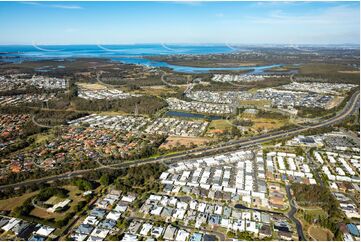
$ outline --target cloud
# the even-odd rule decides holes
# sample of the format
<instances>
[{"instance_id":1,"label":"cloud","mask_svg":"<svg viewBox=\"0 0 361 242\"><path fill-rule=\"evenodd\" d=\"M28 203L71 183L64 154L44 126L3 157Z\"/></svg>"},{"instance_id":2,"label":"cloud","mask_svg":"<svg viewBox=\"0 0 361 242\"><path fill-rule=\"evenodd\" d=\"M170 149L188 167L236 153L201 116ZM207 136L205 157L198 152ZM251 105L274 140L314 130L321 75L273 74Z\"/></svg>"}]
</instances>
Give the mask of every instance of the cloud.
<instances>
[{"instance_id":1,"label":"cloud","mask_svg":"<svg viewBox=\"0 0 361 242\"><path fill-rule=\"evenodd\" d=\"M221 18L225 16L224 15L223 13L218 13L214 16Z\"/></svg>"},{"instance_id":2,"label":"cloud","mask_svg":"<svg viewBox=\"0 0 361 242\"><path fill-rule=\"evenodd\" d=\"M171 3L180 4L192 6L198 6L202 5L202 2L198 1L184 0L186 1L173 1L169 3Z\"/></svg>"},{"instance_id":3,"label":"cloud","mask_svg":"<svg viewBox=\"0 0 361 242\"><path fill-rule=\"evenodd\" d=\"M83 7L77 5L61 4L49 4L41 2L20 2L23 4L39 6L46 7L62 9L71 9L69 10L78 9L83 9Z\"/></svg>"},{"instance_id":4,"label":"cloud","mask_svg":"<svg viewBox=\"0 0 361 242\"><path fill-rule=\"evenodd\" d=\"M337 7L326 8L323 12L319 13L303 15L291 15L281 10L276 10L269 12L268 16L262 17L249 17L251 22L259 24L319 24L323 24L327 25L332 24L355 24L359 18L359 14L358 9L352 8L348 6L335 6Z\"/></svg>"}]
</instances>

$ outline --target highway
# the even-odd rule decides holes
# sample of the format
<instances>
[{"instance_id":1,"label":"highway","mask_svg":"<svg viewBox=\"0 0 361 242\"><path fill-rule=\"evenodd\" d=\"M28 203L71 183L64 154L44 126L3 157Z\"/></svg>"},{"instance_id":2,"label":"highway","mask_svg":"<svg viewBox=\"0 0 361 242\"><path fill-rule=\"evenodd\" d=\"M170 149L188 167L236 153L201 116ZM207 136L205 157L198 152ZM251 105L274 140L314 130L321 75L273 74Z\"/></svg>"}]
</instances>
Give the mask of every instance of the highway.
<instances>
[{"instance_id":1,"label":"highway","mask_svg":"<svg viewBox=\"0 0 361 242\"><path fill-rule=\"evenodd\" d=\"M156 158L151 158L129 161L123 161L119 163L107 165L103 165L99 167L90 169L72 171L67 173L40 178L39 179L27 180L22 182L11 184L1 185L0 189L11 188L16 188L24 185L28 185L34 183L47 182L79 176L95 170L116 169L123 169L129 167L152 163L163 162L166 164L177 162L182 159L187 159L204 156L212 154L226 152L238 148L244 148L257 145L261 143L301 133L308 130L320 128L332 125L342 120L359 108L359 90L352 95L352 96L340 112L337 113L334 117L320 122L316 124L312 124L307 126L297 127L287 130L283 130L252 137L218 144L214 146L202 148L198 148L167 156L163 156Z\"/></svg>"}]
</instances>

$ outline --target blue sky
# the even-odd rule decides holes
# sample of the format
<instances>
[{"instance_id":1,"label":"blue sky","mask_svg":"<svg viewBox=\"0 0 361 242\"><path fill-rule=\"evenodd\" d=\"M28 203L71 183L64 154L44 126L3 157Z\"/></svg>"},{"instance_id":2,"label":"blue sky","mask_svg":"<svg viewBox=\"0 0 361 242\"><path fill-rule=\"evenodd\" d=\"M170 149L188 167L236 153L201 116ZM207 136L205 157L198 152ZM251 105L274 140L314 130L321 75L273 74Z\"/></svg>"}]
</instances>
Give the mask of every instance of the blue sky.
<instances>
[{"instance_id":1,"label":"blue sky","mask_svg":"<svg viewBox=\"0 0 361 242\"><path fill-rule=\"evenodd\" d=\"M359 2L0 2L0 44L112 44L147 43L204 43L277 44L330 44L359 43L360 30Z\"/></svg>"}]
</instances>

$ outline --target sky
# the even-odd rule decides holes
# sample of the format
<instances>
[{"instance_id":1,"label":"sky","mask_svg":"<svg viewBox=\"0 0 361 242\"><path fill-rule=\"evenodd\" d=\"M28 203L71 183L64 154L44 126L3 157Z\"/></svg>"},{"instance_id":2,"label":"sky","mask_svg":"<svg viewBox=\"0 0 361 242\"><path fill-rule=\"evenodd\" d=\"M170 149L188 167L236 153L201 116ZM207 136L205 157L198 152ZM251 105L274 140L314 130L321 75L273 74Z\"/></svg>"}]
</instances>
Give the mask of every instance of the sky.
<instances>
[{"instance_id":1,"label":"sky","mask_svg":"<svg viewBox=\"0 0 361 242\"><path fill-rule=\"evenodd\" d=\"M0 2L0 44L34 44L45 45L68 44L102 44L173 43L196 44L214 43L253 44L360 44L360 8L359 1L354 2Z\"/></svg>"}]
</instances>

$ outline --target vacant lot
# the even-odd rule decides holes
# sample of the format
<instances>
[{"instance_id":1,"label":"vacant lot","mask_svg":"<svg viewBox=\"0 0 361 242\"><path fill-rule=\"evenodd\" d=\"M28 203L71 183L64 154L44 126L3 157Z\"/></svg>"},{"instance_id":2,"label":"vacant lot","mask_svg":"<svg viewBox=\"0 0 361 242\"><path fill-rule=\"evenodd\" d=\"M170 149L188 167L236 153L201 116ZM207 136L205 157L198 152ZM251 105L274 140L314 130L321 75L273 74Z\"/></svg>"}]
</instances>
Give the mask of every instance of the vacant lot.
<instances>
[{"instance_id":1,"label":"vacant lot","mask_svg":"<svg viewBox=\"0 0 361 242\"><path fill-rule=\"evenodd\" d=\"M186 147L190 147L193 145L199 146L205 144L210 141L210 138L196 137L178 137L170 136L172 137L168 137L164 143L160 146L160 148L169 149L173 147L177 147L183 145Z\"/></svg>"},{"instance_id":2,"label":"vacant lot","mask_svg":"<svg viewBox=\"0 0 361 242\"><path fill-rule=\"evenodd\" d=\"M241 104L239 105L250 106L262 107L264 106L272 104L270 100L241 100L239 103Z\"/></svg>"},{"instance_id":3,"label":"vacant lot","mask_svg":"<svg viewBox=\"0 0 361 242\"><path fill-rule=\"evenodd\" d=\"M343 65L331 64L322 64L310 63L301 66L299 74L296 76L306 76L315 78L319 78L323 79L328 82L349 83L359 84L359 71L355 68L351 67L347 67Z\"/></svg>"},{"instance_id":4,"label":"vacant lot","mask_svg":"<svg viewBox=\"0 0 361 242\"><path fill-rule=\"evenodd\" d=\"M216 129L223 130L228 129L232 127L231 122L232 121L224 120L215 120L211 121L211 122L209 126L209 129Z\"/></svg>"},{"instance_id":5,"label":"vacant lot","mask_svg":"<svg viewBox=\"0 0 361 242\"><path fill-rule=\"evenodd\" d=\"M178 92L173 88L172 88L165 86L144 86L139 90L137 90L133 92L137 94L150 95L159 96L164 95L175 94ZM186 87L182 86L183 87L179 86L179 90L182 91L184 91Z\"/></svg>"},{"instance_id":6,"label":"vacant lot","mask_svg":"<svg viewBox=\"0 0 361 242\"><path fill-rule=\"evenodd\" d=\"M311 225L308 230L308 232L309 236L313 238L314 240L321 241L329 241L333 239L333 234L327 229L325 229L315 225Z\"/></svg>"},{"instance_id":7,"label":"vacant lot","mask_svg":"<svg viewBox=\"0 0 361 242\"><path fill-rule=\"evenodd\" d=\"M240 118L243 119L249 120L253 122L253 124L251 127L252 129L257 130L265 130L265 129L269 130L281 128L283 126L288 124L288 120L284 119L263 118L262 118L255 116L257 115L247 114L242 114L241 113Z\"/></svg>"},{"instance_id":8,"label":"vacant lot","mask_svg":"<svg viewBox=\"0 0 361 242\"><path fill-rule=\"evenodd\" d=\"M82 200L84 200L82 196L82 192L75 186L69 185L65 186L62 187L66 189L69 191L68 198L72 200L70 204L69 203L70 208L64 212L59 212L61 213L55 212L56 213L47 212L46 208L37 207L32 210L30 214L37 217L41 218L46 219L54 218L56 220L61 219L66 216L66 214L70 212L75 210L75 206ZM56 203L64 200L64 198L59 198L55 196L52 196L47 202L50 200L50 203L54 204Z\"/></svg>"},{"instance_id":9,"label":"vacant lot","mask_svg":"<svg viewBox=\"0 0 361 242\"><path fill-rule=\"evenodd\" d=\"M107 89L106 86L103 85L99 83L78 83L77 85L80 87L90 90L100 90Z\"/></svg>"},{"instance_id":10,"label":"vacant lot","mask_svg":"<svg viewBox=\"0 0 361 242\"><path fill-rule=\"evenodd\" d=\"M25 200L37 194L39 192L30 192L32 193L27 193L21 196L11 198L2 200L0 200L0 211L11 211L15 208L22 205Z\"/></svg>"}]
</instances>

